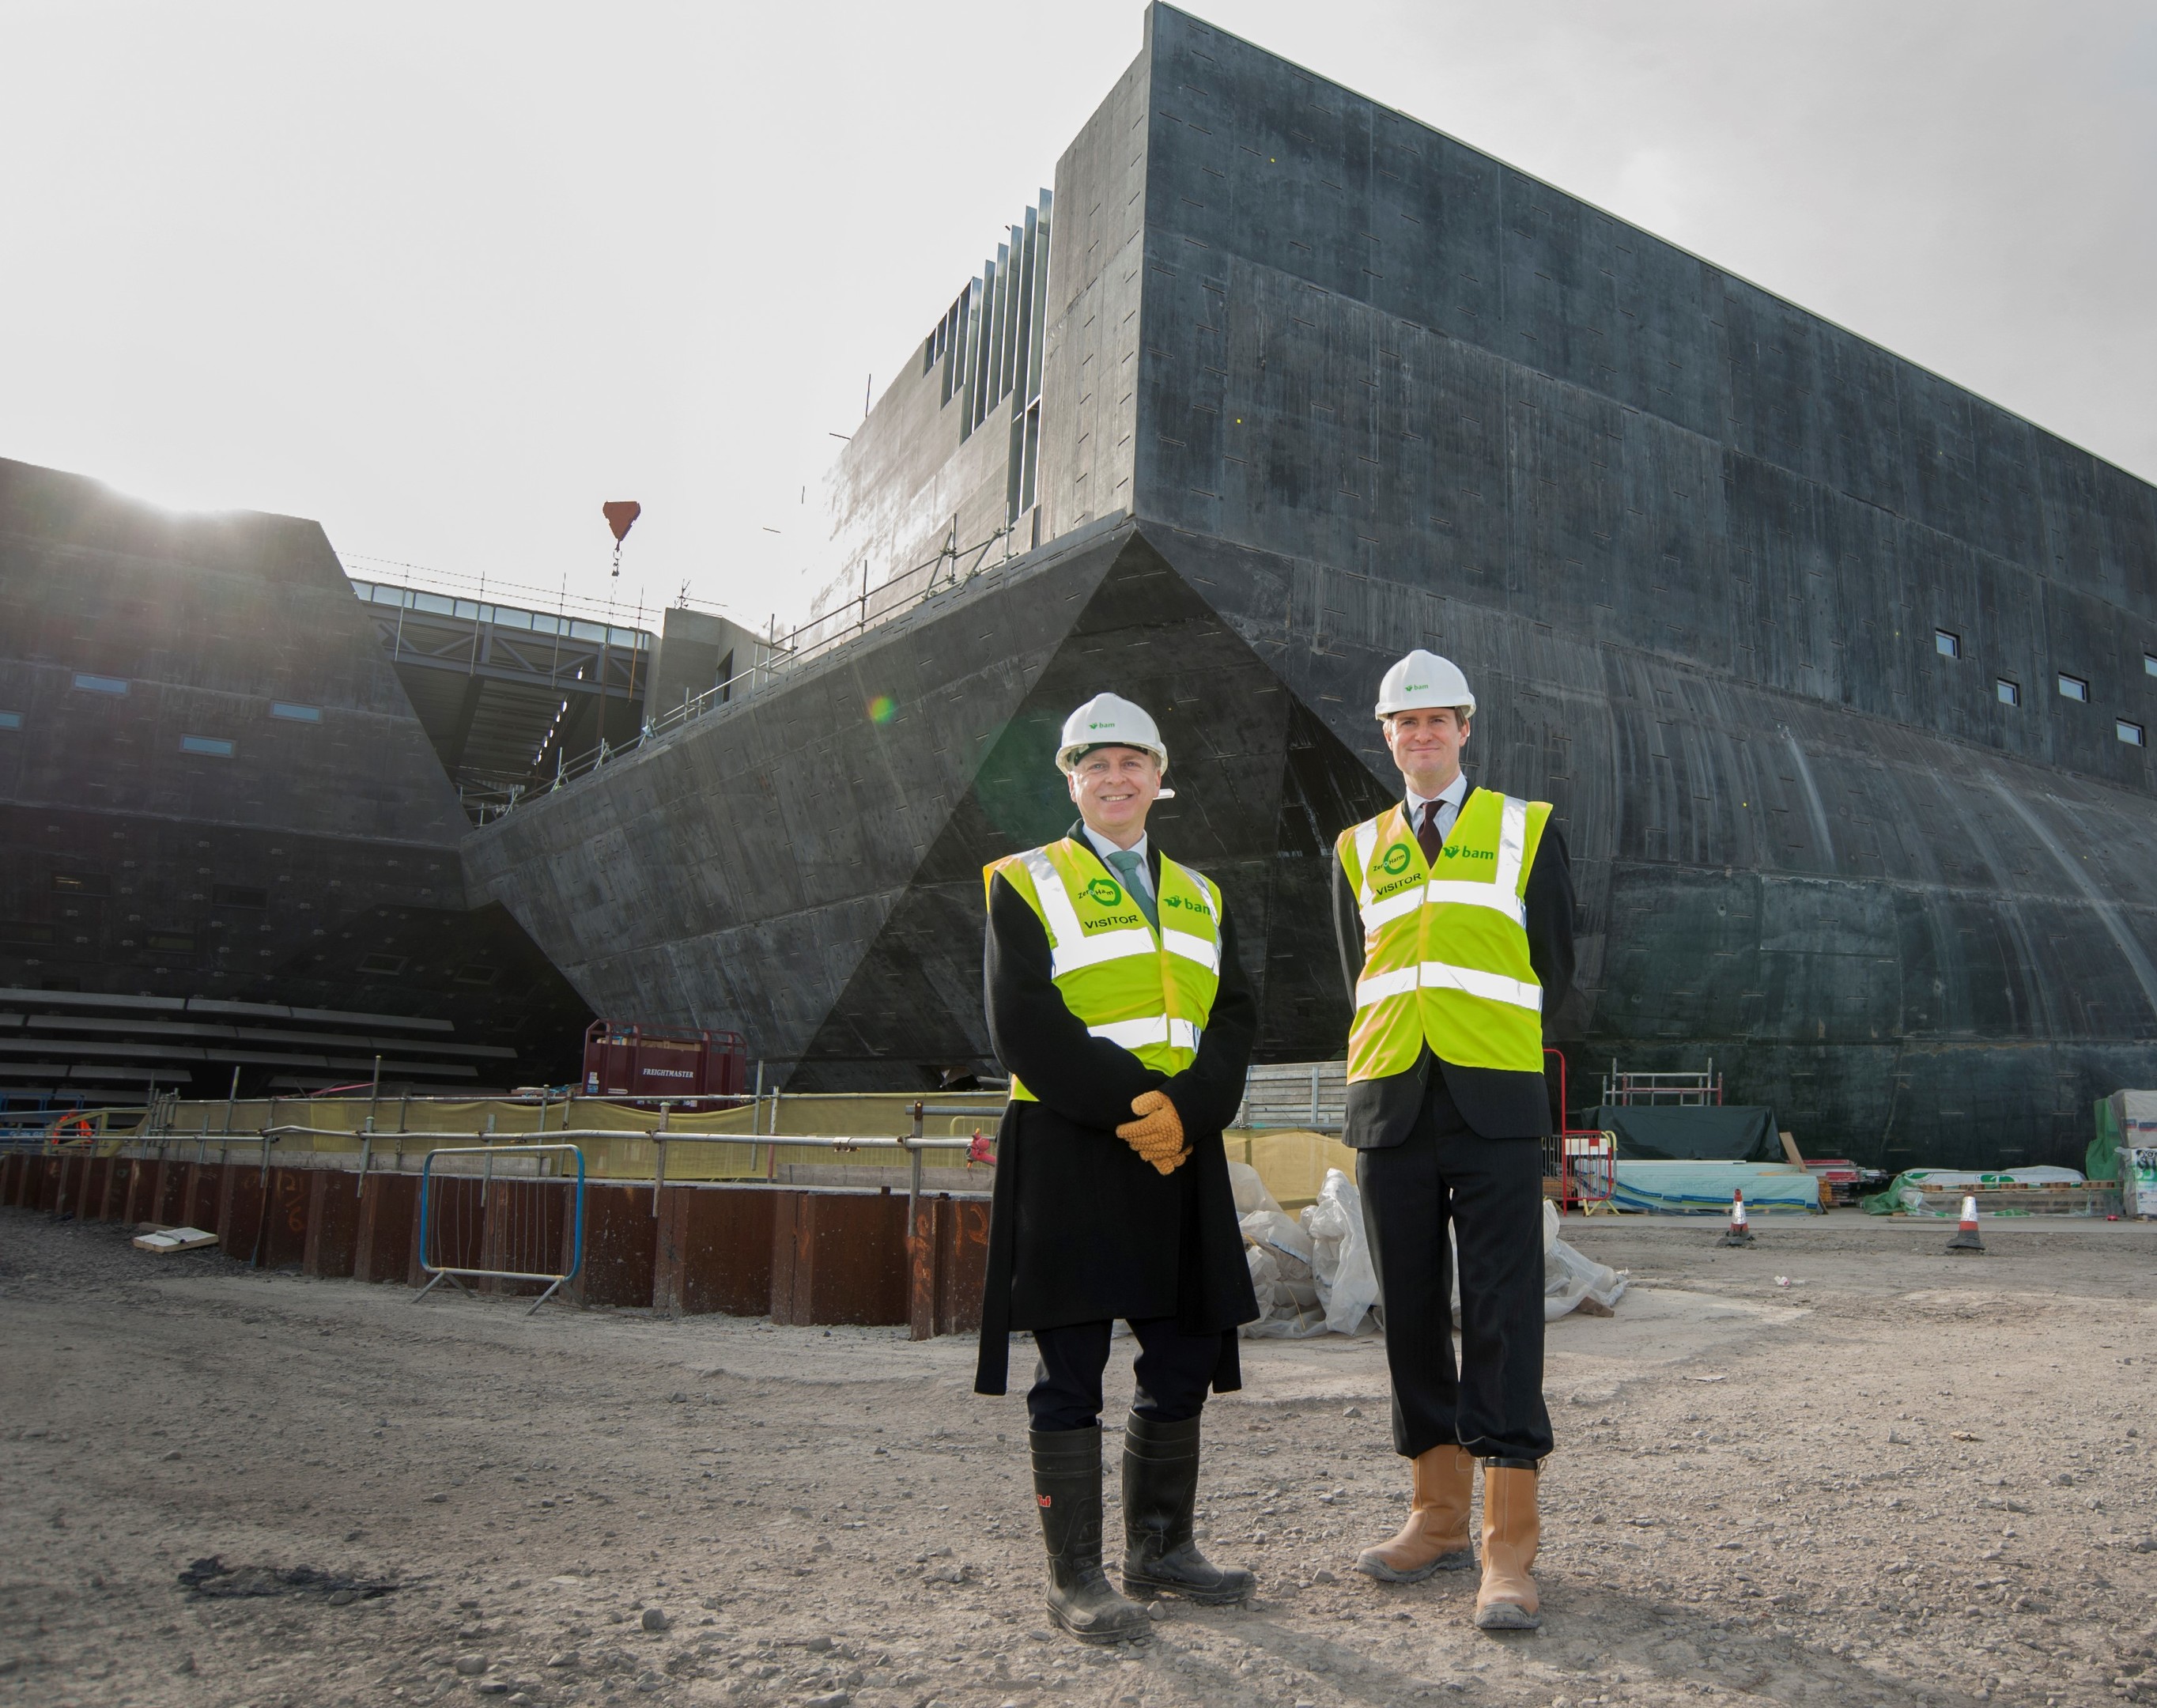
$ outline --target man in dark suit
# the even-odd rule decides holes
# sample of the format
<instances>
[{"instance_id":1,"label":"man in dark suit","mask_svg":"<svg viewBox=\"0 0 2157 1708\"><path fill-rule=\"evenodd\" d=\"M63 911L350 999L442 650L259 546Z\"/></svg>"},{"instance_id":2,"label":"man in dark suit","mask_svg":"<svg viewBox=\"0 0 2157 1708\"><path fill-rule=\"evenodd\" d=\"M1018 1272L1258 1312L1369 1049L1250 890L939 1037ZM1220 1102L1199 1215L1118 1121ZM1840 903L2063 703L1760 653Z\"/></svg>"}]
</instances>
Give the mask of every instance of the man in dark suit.
<instances>
[{"instance_id":1,"label":"man in dark suit","mask_svg":"<svg viewBox=\"0 0 2157 1708\"><path fill-rule=\"evenodd\" d=\"M1004 1392L1010 1330L1032 1330L1039 1361L1027 1400L1035 1494L1049 1556L1048 1611L1085 1642L1130 1640L1151 1630L1145 1610L1109 1586L1101 1565L1103 1379L1115 1319L1127 1320L1138 1343L1137 1389L1123 1433L1124 1587L1132 1597L1170 1593L1212 1604L1243 1601L1254 1585L1250 1572L1212 1566L1192 1542L1202 1408L1207 1393L1239 1387L1236 1327L1258 1316L1220 1134L1239 1107L1257 1017L1230 916L1214 882L1150 846L1145 819L1161 788L1167 754L1151 717L1128 700L1102 694L1071 716L1058 758L1081 817L1064 838L988 867L986 1003L995 1051L1012 1075L1012 1098L1001 1125L976 1391Z\"/></svg>"},{"instance_id":2,"label":"man in dark suit","mask_svg":"<svg viewBox=\"0 0 2157 1708\"><path fill-rule=\"evenodd\" d=\"M1341 834L1335 888L1336 925L1352 1003L1345 1141L1358 1151L1364 1214L1381 1284L1396 1450L1414 1463L1411 1513L1399 1534L1359 1557L1359 1568L1384 1582L1409 1582L1475 1564L1469 1518L1476 1462L1484 1467L1483 1572L1475 1620L1483 1628L1526 1628L1541 1623L1532 1567L1537 1540L1536 1469L1552 1443L1542 1392L1542 1137L1552 1130L1542 1062L1542 1023L1568 994L1573 973L1573 893L1566 851L1547 805L1471 787L1459 768L1475 705L1464 676L1450 661L1419 650L1387 672L1376 710L1405 785L1405 803ZM1458 1248L1462 1345L1458 1372L1452 1345L1449 1223Z\"/></svg>"}]
</instances>

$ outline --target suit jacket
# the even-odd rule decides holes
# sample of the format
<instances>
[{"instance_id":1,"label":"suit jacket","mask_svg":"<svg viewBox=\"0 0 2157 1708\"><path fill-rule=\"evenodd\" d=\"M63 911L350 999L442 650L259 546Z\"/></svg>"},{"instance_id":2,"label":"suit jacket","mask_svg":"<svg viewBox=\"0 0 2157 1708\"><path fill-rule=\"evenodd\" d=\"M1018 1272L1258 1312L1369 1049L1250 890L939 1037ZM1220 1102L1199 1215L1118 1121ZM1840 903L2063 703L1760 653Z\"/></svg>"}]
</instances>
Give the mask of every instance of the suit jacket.
<instances>
[{"instance_id":1,"label":"suit jacket","mask_svg":"<svg viewBox=\"0 0 2157 1708\"><path fill-rule=\"evenodd\" d=\"M1545 1077L1540 1071L1532 1073L1466 1067L1441 1061L1426 1047L1413 1067L1395 1075L1349 1084L1344 1140L1353 1149L1385 1148L1403 1143L1418 1117L1434 1062L1457 1109L1475 1133L1492 1139L1540 1137L1552 1131ZM1542 990L1542 1014L1546 1027L1571 991L1576 960L1573 930L1573 893L1563 835L1547 822L1527 882L1524 899L1530 960ZM1336 941L1351 1010L1363 963L1363 934L1356 894L1336 857L1332 891Z\"/></svg>"},{"instance_id":2,"label":"suit jacket","mask_svg":"<svg viewBox=\"0 0 2157 1708\"><path fill-rule=\"evenodd\" d=\"M976 1392L1005 1392L1009 1331L1116 1319L1174 1318L1184 1333L1223 1336L1213 1386L1223 1392L1239 1386L1235 1326L1259 1316L1220 1134L1240 1107L1258 1013L1242 965L1233 914L1223 907L1219 986L1193 1062L1173 1076L1144 1065L1132 1052L1089 1034L1052 980L1049 939L1037 914L1001 876L991 883L985 960L985 1002L996 1055L1037 1100L1011 1102L1000 1128ZM1139 1157L1113 1129L1133 1118L1131 1099L1151 1088L1163 1091L1179 1113L1192 1157L1166 1177ZM1159 894L1159 851L1149 842L1150 873Z\"/></svg>"}]
</instances>

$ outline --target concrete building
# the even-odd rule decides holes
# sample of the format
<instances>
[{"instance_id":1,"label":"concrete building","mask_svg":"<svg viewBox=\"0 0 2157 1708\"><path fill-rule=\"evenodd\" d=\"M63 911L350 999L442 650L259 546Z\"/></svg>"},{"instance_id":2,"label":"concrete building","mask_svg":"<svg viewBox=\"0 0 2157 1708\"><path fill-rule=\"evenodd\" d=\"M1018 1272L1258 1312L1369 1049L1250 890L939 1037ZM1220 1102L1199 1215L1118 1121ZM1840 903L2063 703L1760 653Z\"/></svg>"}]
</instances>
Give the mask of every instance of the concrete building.
<instances>
[{"instance_id":1,"label":"concrete building","mask_svg":"<svg viewBox=\"0 0 2157 1708\"><path fill-rule=\"evenodd\" d=\"M438 1091L562 1079L574 1073L586 1009L501 906L469 904L458 849L469 821L388 652L317 523L263 514L178 516L127 499L86 478L0 460L0 1099L140 1102L150 1086L222 1097L239 1069L245 1092L302 1090L371 1078L378 1056L385 1084Z\"/></svg>"},{"instance_id":2,"label":"concrete building","mask_svg":"<svg viewBox=\"0 0 2157 1708\"><path fill-rule=\"evenodd\" d=\"M1600 1068L1721 1070L1734 1101L1771 1103L1809 1150L1885 1164L2077 1161L2098 1094L2157 1080L2157 831L2146 736L2157 722L2157 496L2149 485L1875 345L1443 134L1168 7L1155 5L1137 58L1055 167L1053 183L960 288L841 457L831 483L832 568L820 628L792 640L770 679L474 832L461 846L470 893L512 913L595 1008L647 1020L738 1027L790 1085L893 1087L989 1062L979 992L981 864L1061 831L1071 816L1049 760L1063 713L1107 687L1153 709L1173 752L1179 798L1156 821L1162 844L1219 878L1243 921L1271 1059L1336 1056L1349 1014L1325 903L1331 836L1396 790L1369 707L1383 666L1417 644L1459 661L1482 705L1470 754L1476 780L1555 802L1579 884L1581 992L1557 1019L1579 1104Z\"/></svg>"}]
</instances>

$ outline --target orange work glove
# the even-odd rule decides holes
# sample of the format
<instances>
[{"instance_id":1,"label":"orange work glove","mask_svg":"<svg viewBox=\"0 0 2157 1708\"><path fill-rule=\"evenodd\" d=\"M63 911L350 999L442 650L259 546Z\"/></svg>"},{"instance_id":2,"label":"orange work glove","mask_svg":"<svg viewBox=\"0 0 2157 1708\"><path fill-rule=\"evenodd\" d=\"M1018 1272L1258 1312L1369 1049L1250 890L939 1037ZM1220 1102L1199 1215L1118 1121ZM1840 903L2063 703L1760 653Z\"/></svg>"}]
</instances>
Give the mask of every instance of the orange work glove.
<instances>
[{"instance_id":1,"label":"orange work glove","mask_svg":"<svg viewBox=\"0 0 2157 1708\"><path fill-rule=\"evenodd\" d=\"M1132 1099L1132 1110L1140 1119L1120 1125L1116 1129L1137 1154L1165 1176L1181 1165L1192 1153L1185 1142L1181 1117L1171 1101L1163 1093L1153 1089Z\"/></svg>"}]
</instances>

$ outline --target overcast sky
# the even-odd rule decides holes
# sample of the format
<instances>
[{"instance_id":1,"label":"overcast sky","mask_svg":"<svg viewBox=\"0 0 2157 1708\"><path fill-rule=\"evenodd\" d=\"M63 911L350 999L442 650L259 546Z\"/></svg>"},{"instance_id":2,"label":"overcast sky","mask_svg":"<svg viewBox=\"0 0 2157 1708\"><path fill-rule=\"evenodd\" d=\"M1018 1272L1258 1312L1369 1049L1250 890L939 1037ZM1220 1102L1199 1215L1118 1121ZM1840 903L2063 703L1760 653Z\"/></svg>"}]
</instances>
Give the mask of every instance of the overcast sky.
<instances>
[{"instance_id":1,"label":"overcast sky","mask_svg":"<svg viewBox=\"0 0 2157 1708\"><path fill-rule=\"evenodd\" d=\"M907 358L1140 46L1135 0L882 0L882 3L220 3L203 0L1 0L0 455L81 471L176 507L264 508L318 517L357 572L365 557L660 605L680 588L756 623L796 602L816 550L815 486L864 395ZM1188 9L1606 208L1943 373L2149 479L2157 471L2157 10L2145 0L1557 0L1501 7L1481 0L1209 0ZM602 500L645 505L613 584Z\"/></svg>"}]
</instances>

